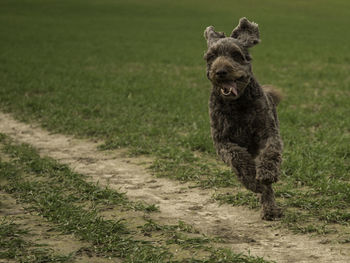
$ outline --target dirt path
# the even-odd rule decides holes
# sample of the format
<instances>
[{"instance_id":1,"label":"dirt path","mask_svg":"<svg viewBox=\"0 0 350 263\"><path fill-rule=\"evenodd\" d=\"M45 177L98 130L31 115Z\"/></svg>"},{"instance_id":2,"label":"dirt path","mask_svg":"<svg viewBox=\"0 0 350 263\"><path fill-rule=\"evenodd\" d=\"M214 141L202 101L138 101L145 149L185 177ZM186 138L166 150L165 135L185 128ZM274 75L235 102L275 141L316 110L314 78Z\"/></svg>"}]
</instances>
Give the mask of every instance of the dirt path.
<instances>
[{"instance_id":1,"label":"dirt path","mask_svg":"<svg viewBox=\"0 0 350 263\"><path fill-rule=\"evenodd\" d=\"M16 121L9 115L0 113L0 132L8 135L20 142L26 142L38 149L41 155L49 156L68 165L77 172L87 175L94 181L106 184L115 189L125 191L129 198L135 200L143 200L149 203L156 203L162 212L158 214L156 219L172 223L182 220L194 226L202 232L210 235L221 236L226 240L226 244L235 251L247 253L249 250L252 255L259 256L278 262L350 262L350 246L346 244L322 244L322 238L303 235L294 235L285 230L276 230L273 223L260 221L259 213L245 208L226 205L219 205L211 200L213 190L204 190L196 188L189 188L189 184L185 184L161 178L156 178L149 174L145 168L139 164L149 161L145 159L126 158L121 151L110 151L102 152L97 150L98 143L76 139L58 134L51 134L35 125L29 125Z\"/></svg>"}]
</instances>

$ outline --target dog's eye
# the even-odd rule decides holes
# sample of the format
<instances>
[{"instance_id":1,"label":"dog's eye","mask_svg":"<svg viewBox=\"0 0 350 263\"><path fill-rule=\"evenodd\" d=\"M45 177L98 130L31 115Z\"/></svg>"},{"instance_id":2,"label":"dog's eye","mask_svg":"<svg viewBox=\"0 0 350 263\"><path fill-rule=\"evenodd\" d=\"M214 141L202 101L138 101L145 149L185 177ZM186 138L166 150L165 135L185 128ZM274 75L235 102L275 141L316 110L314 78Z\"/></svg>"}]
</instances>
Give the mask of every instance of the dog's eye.
<instances>
[{"instance_id":1,"label":"dog's eye","mask_svg":"<svg viewBox=\"0 0 350 263\"><path fill-rule=\"evenodd\" d=\"M206 55L205 53L204 59L208 61L210 61L214 59L215 58L215 54L211 53L207 53Z\"/></svg>"},{"instance_id":2,"label":"dog's eye","mask_svg":"<svg viewBox=\"0 0 350 263\"><path fill-rule=\"evenodd\" d=\"M242 76L238 78L237 77L236 81L244 81L245 77L243 76Z\"/></svg>"},{"instance_id":3,"label":"dog's eye","mask_svg":"<svg viewBox=\"0 0 350 263\"><path fill-rule=\"evenodd\" d=\"M231 53L231 57L235 60L241 62L243 62L245 60L243 56L240 52L236 51L235 51Z\"/></svg>"}]
</instances>

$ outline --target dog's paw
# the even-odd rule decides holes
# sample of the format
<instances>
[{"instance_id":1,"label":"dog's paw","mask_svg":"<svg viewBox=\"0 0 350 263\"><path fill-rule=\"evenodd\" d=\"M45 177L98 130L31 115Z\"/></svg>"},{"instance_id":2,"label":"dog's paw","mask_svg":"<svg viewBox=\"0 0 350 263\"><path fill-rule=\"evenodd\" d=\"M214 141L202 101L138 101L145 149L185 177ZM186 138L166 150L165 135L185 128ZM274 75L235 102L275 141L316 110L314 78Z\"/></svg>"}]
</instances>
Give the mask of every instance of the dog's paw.
<instances>
[{"instance_id":1,"label":"dog's paw","mask_svg":"<svg viewBox=\"0 0 350 263\"><path fill-rule=\"evenodd\" d=\"M269 184L272 183L277 182L278 179L275 172L265 169L257 168L257 171L256 180L260 182L265 184Z\"/></svg>"},{"instance_id":2,"label":"dog's paw","mask_svg":"<svg viewBox=\"0 0 350 263\"><path fill-rule=\"evenodd\" d=\"M283 210L280 208L276 206L272 206L274 207L269 207L263 208L261 215L261 218L264 220L270 221L277 220L283 217Z\"/></svg>"}]
</instances>

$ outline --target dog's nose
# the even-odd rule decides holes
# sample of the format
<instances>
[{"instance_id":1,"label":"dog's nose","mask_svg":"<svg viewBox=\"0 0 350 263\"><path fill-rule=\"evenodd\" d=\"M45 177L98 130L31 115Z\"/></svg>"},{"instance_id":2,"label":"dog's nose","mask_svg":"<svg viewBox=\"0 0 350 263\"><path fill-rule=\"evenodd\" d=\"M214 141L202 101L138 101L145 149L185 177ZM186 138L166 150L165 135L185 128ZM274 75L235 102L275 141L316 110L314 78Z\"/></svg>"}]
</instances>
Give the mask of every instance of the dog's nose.
<instances>
[{"instance_id":1,"label":"dog's nose","mask_svg":"<svg viewBox=\"0 0 350 263\"><path fill-rule=\"evenodd\" d=\"M223 69L219 69L221 70L216 71L216 76L220 78L222 78L226 76L227 75L227 71Z\"/></svg>"}]
</instances>

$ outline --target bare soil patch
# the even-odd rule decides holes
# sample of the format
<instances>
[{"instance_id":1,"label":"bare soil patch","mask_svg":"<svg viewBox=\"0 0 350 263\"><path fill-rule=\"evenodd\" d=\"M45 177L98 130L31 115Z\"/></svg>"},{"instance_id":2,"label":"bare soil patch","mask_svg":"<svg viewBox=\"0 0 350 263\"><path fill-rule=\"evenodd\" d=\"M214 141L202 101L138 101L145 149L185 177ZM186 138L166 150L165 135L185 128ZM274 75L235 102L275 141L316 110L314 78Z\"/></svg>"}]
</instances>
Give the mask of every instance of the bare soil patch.
<instances>
[{"instance_id":1,"label":"bare soil patch","mask_svg":"<svg viewBox=\"0 0 350 263\"><path fill-rule=\"evenodd\" d=\"M160 213L153 215L154 219L166 223L174 224L180 220L192 225L205 234L222 237L225 241L224 245L238 252L248 253L278 262L350 262L350 244L323 244L323 237L314 237L306 235L295 235L284 229L277 229L278 223L261 221L259 213L243 207L234 207L227 205L220 205L211 198L215 190L205 190L191 187L191 185L152 176L147 170L145 163L151 162L146 158L132 158L126 157L123 151L99 151L97 147L99 143L75 138L58 134L51 134L35 125L29 125L14 120L10 115L0 113L0 132L8 135L20 142L28 143L38 149L41 155L51 157L69 166L79 173L87 175L91 180L118 190L124 191L131 200L141 200L159 205Z\"/></svg>"}]
</instances>

